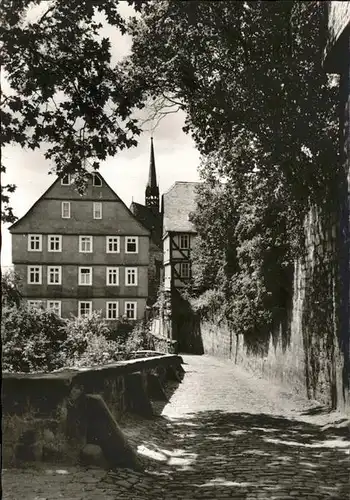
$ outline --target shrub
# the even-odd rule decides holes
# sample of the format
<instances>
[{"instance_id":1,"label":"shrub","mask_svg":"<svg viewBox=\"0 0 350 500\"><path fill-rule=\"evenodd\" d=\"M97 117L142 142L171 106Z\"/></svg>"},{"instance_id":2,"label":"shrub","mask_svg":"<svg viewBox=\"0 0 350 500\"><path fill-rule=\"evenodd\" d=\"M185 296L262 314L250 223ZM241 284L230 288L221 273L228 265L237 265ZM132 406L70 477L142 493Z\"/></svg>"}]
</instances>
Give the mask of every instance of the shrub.
<instances>
[{"instance_id":1,"label":"shrub","mask_svg":"<svg viewBox=\"0 0 350 500\"><path fill-rule=\"evenodd\" d=\"M222 291L209 289L203 293L197 298L191 298L191 305L194 312L200 313L202 317L210 317L220 310L223 304L225 297Z\"/></svg>"},{"instance_id":2,"label":"shrub","mask_svg":"<svg viewBox=\"0 0 350 500\"><path fill-rule=\"evenodd\" d=\"M20 289L20 285L21 279L19 275L12 270L2 273L1 278L1 302L3 307L7 305L9 306L16 305L18 308L22 299L22 295Z\"/></svg>"},{"instance_id":3,"label":"shrub","mask_svg":"<svg viewBox=\"0 0 350 500\"><path fill-rule=\"evenodd\" d=\"M120 359L121 357L119 344L112 340L108 340L110 332L108 325L103 319L100 312L93 312L90 316L79 318L74 317L65 321L65 326L66 338L62 346L61 355L61 361L64 366L74 366L78 367L87 366L100 365Z\"/></svg>"},{"instance_id":4,"label":"shrub","mask_svg":"<svg viewBox=\"0 0 350 500\"><path fill-rule=\"evenodd\" d=\"M18 308L14 306L4 306L2 310L1 326L2 344L2 361L4 370L22 372L45 371L51 371L62 366L62 362L60 356L60 350L66 335L65 331L63 327L64 321L53 313L49 311L32 308L23 305Z\"/></svg>"},{"instance_id":5,"label":"shrub","mask_svg":"<svg viewBox=\"0 0 350 500\"><path fill-rule=\"evenodd\" d=\"M120 339L120 347L124 354L124 359L130 359L135 351L143 349L148 349L150 344L149 333L148 325L143 321L136 324L130 333L122 339Z\"/></svg>"},{"instance_id":6,"label":"shrub","mask_svg":"<svg viewBox=\"0 0 350 500\"><path fill-rule=\"evenodd\" d=\"M95 312L89 317L65 319L61 319L53 313L43 309L39 310L25 306L17 307L13 305L4 307L2 316L1 325L3 348L3 368L9 371L20 372L50 371L64 367L84 367L102 365L124 359L132 359L133 352L148 347L147 329L143 321L137 324L125 321L111 326L101 317L101 313Z\"/></svg>"}]
</instances>

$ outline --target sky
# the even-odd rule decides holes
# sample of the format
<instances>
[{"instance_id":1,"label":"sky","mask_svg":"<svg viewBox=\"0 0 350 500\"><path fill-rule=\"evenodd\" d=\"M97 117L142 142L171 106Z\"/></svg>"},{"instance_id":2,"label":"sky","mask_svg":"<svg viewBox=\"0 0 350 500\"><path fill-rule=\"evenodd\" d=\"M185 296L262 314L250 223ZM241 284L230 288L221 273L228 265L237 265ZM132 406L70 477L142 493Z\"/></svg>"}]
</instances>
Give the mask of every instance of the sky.
<instances>
[{"instance_id":1,"label":"sky","mask_svg":"<svg viewBox=\"0 0 350 500\"><path fill-rule=\"evenodd\" d=\"M191 137L182 131L185 116L181 111L164 118L153 133L157 178L161 194L168 190L175 181L195 181L199 180L197 168L199 164L199 154ZM11 196L11 204L17 217L21 218L54 181L56 176L47 174L53 165L44 158L43 151L25 150L18 146L9 146L2 149L3 162L7 169L7 173L2 176L2 184L12 183L17 185L17 190ZM150 153L150 141L151 133L148 129L140 137L137 147L123 151L101 163L100 172L107 182L128 206L134 201L144 204L144 194L147 181ZM130 51L131 43L129 36L123 36L112 27L106 26L103 30L103 36L110 36L113 41L112 48L112 63L127 55ZM9 225L2 224L2 237L1 264L4 269L12 265L11 250L11 236L8 230ZM121 2L120 12L126 17L134 13L125 2ZM32 13L33 18L38 14Z\"/></svg>"}]
</instances>

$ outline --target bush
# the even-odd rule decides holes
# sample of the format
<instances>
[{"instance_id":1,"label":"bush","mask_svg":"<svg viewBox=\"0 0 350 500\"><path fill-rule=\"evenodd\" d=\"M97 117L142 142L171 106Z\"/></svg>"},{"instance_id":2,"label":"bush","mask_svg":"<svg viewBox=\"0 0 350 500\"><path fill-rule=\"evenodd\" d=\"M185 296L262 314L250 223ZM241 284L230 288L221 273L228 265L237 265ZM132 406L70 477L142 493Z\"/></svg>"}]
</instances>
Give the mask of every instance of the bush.
<instances>
[{"instance_id":1,"label":"bush","mask_svg":"<svg viewBox=\"0 0 350 500\"><path fill-rule=\"evenodd\" d=\"M130 333L122 339L120 339L120 345L122 350L124 354L124 359L130 359L135 351L149 348L150 343L148 326L143 322L138 322L134 327Z\"/></svg>"},{"instance_id":2,"label":"bush","mask_svg":"<svg viewBox=\"0 0 350 500\"><path fill-rule=\"evenodd\" d=\"M200 313L202 317L206 317L207 318L211 317L220 310L224 302L225 297L222 291L209 289L203 293L197 298L191 298L191 305L194 312Z\"/></svg>"},{"instance_id":3,"label":"bush","mask_svg":"<svg viewBox=\"0 0 350 500\"><path fill-rule=\"evenodd\" d=\"M101 316L101 313L93 312L90 316L79 318L75 317L65 321L65 328L66 338L62 346L61 355L61 361L64 366L77 367L99 365L115 361L121 358L120 352L120 348L117 342L108 339L110 332L108 326Z\"/></svg>"},{"instance_id":4,"label":"bush","mask_svg":"<svg viewBox=\"0 0 350 500\"><path fill-rule=\"evenodd\" d=\"M19 307L22 299L22 295L20 289L21 283L21 279L19 275L12 270L2 273L1 278L1 300L2 306L11 306L15 305Z\"/></svg>"},{"instance_id":5,"label":"bush","mask_svg":"<svg viewBox=\"0 0 350 500\"><path fill-rule=\"evenodd\" d=\"M45 371L51 371L62 366L62 362L60 356L60 351L66 336L64 328L64 321L53 313L49 311L30 308L23 305L19 307L13 305L11 306L4 306L2 310L1 326L2 344L2 362L4 370L22 372Z\"/></svg>"},{"instance_id":6,"label":"bush","mask_svg":"<svg viewBox=\"0 0 350 500\"><path fill-rule=\"evenodd\" d=\"M50 371L64 367L85 367L102 365L124 359L132 358L133 352L148 347L145 323L124 322L110 325L101 317L101 313L94 312L91 316L81 318L61 319L53 313L43 309L39 310L25 306L17 307L13 305L3 307L1 326L3 349L3 369L13 372L21 372Z\"/></svg>"},{"instance_id":7,"label":"bush","mask_svg":"<svg viewBox=\"0 0 350 500\"><path fill-rule=\"evenodd\" d=\"M67 337L62 347L62 361L65 366L87 367L88 366L101 365L124 359L130 359L133 352L146 347L147 345L143 322L135 325L134 323L125 321L121 322L117 322L113 325L109 325L102 317L101 313L95 312L91 316L82 318L73 318L66 321L65 329Z\"/></svg>"}]
</instances>

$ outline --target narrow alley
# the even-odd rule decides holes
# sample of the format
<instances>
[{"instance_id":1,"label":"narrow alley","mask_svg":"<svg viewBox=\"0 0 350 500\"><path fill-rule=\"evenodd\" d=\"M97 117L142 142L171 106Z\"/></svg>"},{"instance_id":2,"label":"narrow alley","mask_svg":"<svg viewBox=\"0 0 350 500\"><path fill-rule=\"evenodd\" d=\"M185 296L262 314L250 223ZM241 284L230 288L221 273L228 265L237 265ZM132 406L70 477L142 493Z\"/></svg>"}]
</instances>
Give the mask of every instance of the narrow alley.
<instances>
[{"instance_id":1,"label":"narrow alley","mask_svg":"<svg viewBox=\"0 0 350 500\"><path fill-rule=\"evenodd\" d=\"M151 421L129 416L120 424L145 462L145 473L139 473L124 469L110 471L43 464L34 468L3 470L3 499L8 500L79 500L128 500L157 499L161 500L220 499L337 499L342 500L350 498L349 468L350 464L349 426L345 416L338 413L329 413L315 403L293 395L284 389L253 376L231 362L204 356L183 356L185 372L184 379L173 392L167 404L154 403L156 415Z\"/></svg>"}]
</instances>

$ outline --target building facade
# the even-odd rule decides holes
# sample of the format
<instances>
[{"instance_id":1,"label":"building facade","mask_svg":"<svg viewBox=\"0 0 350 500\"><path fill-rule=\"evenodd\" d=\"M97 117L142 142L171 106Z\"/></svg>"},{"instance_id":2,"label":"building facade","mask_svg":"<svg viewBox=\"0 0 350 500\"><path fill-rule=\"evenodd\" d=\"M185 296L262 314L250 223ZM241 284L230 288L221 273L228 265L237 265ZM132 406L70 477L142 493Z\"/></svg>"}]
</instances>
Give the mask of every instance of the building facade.
<instances>
[{"instance_id":1,"label":"building facade","mask_svg":"<svg viewBox=\"0 0 350 500\"><path fill-rule=\"evenodd\" d=\"M102 316L111 321L124 317L134 320L143 318L148 294L148 277L150 233L136 218L99 173L90 174L86 193L82 196L76 191L69 176L56 180L23 217L10 227L12 237L12 258L15 271L22 277L22 294L30 306L41 306L53 310L62 317L87 315L93 311L102 311Z\"/></svg>"},{"instance_id":2,"label":"building facade","mask_svg":"<svg viewBox=\"0 0 350 500\"><path fill-rule=\"evenodd\" d=\"M195 210L195 206L196 189L199 184L198 182L177 182L162 196L162 206L163 222L164 288L166 291L179 290L189 284L192 276L191 253L196 234L196 230L190 220L190 213Z\"/></svg>"}]
</instances>

